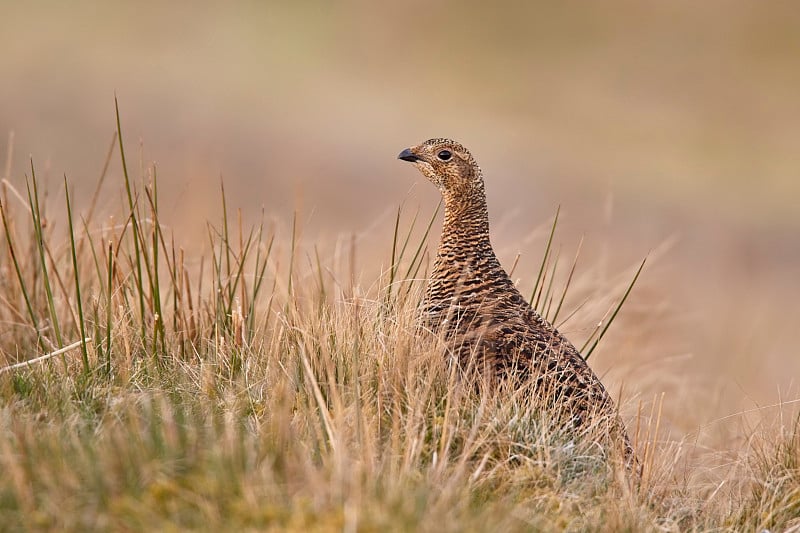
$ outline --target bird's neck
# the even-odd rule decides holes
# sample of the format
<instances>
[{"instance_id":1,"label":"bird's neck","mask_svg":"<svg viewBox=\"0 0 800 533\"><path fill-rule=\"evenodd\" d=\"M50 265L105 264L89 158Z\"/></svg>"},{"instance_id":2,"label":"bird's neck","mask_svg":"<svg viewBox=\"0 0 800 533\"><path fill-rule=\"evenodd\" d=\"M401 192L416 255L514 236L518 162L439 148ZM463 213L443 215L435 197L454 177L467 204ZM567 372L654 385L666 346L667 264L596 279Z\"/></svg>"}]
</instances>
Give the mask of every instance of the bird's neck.
<instances>
[{"instance_id":1,"label":"bird's neck","mask_svg":"<svg viewBox=\"0 0 800 533\"><path fill-rule=\"evenodd\" d=\"M475 250L486 254L487 247L490 251L488 212L486 201L481 190L474 194L466 195L461 194L456 198L445 195L445 212L439 251L446 251L453 248L465 251Z\"/></svg>"},{"instance_id":2,"label":"bird's neck","mask_svg":"<svg viewBox=\"0 0 800 533\"><path fill-rule=\"evenodd\" d=\"M453 305L463 313L464 324L471 323L469 308L474 311L476 302L483 302L490 293L500 290L515 291L513 284L500 264L490 243L487 207L484 194L467 197L461 193L456 201L445 195L445 214L440 243L426 293L426 309L432 325L436 327L452 313Z\"/></svg>"},{"instance_id":3,"label":"bird's neck","mask_svg":"<svg viewBox=\"0 0 800 533\"><path fill-rule=\"evenodd\" d=\"M452 318L453 309L458 309L459 319L450 323L472 324L472 316L478 307L488 301L494 301L493 295L498 293L513 294L517 290L499 262L490 241L487 205L482 185L471 191L460 191L456 194L444 194L445 214L440 243L427 289L425 308L432 326L438 328L443 322ZM517 306L525 300L521 297L504 302Z\"/></svg>"}]
</instances>

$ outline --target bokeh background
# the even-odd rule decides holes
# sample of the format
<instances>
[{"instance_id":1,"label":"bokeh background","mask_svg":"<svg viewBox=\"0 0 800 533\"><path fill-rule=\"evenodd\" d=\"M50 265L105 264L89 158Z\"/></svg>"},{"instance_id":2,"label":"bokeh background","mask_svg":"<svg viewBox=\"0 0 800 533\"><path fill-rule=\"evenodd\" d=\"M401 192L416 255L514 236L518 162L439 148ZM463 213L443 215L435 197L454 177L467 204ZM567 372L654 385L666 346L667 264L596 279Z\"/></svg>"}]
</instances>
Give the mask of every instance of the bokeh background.
<instances>
[{"instance_id":1,"label":"bokeh background","mask_svg":"<svg viewBox=\"0 0 800 533\"><path fill-rule=\"evenodd\" d=\"M664 391L665 416L676 439L712 433L734 439L749 422L734 414L750 409L768 418L778 411L763 406L797 398L800 271L800 10L793 2L725 1L488 2L370 1L235 2L1 1L0 9L0 133L9 148L2 171L11 184L22 188L32 155L39 175L56 193L66 173L79 206L88 205L115 129L114 94L118 95L129 154L136 170L157 163L164 221L189 243L203 243L206 220L220 215L219 182L224 179L228 203L251 222L265 214L285 223L298 211L305 240L325 243L356 234L365 283L386 263L396 206L431 214L439 195L408 165L394 159L403 148L431 137L450 136L470 147L485 171L496 248L507 267L521 254L515 277L531 286L549 223L558 205L562 208L557 243L570 259L582 234L585 238L580 265L596 285L619 295L641 257L654 252L619 321L591 363L610 383L645 401ZM120 167L115 157L101 196L109 213L119 205ZM567 335L585 336L594 324L571 322Z\"/></svg>"}]
</instances>

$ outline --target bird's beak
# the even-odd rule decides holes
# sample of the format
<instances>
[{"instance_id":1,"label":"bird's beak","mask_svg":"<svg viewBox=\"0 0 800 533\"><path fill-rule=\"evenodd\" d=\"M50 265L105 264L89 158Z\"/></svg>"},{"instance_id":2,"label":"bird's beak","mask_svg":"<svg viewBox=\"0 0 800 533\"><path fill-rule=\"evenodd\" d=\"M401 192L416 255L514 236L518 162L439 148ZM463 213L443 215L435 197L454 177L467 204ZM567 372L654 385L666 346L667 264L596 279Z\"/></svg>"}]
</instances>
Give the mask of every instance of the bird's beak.
<instances>
[{"instance_id":1,"label":"bird's beak","mask_svg":"<svg viewBox=\"0 0 800 533\"><path fill-rule=\"evenodd\" d=\"M416 162L422 159L416 155L412 152L410 148L407 148L398 155L398 159L410 162Z\"/></svg>"}]
</instances>

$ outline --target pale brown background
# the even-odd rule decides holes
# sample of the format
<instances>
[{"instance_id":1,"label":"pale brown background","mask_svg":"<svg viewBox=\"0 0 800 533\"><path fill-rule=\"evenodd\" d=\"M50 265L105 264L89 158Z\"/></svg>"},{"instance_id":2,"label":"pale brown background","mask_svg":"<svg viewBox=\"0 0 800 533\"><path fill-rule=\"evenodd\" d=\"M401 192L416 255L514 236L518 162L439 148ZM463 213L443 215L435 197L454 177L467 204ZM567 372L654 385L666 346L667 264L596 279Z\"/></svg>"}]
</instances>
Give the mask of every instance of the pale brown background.
<instances>
[{"instance_id":1,"label":"pale brown background","mask_svg":"<svg viewBox=\"0 0 800 533\"><path fill-rule=\"evenodd\" d=\"M287 226L298 209L306 241L328 242L356 233L365 284L387 262L393 212L402 201L428 215L439 197L410 166L394 159L401 149L433 136L451 136L469 146L484 168L497 250L506 266L523 253L515 276L529 289L543 245L543 233L558 204L563 208L558 241L569 259L581 235L587 235L581 265L589 283L618 297L635 264L651 250L656 250L620 320L591 364L615 387L624 380L627 391L647 400L664 390L667 419L677 438L698 430L739 432L736 417L714 422L731 413L797 397L800 255L800 8L793 2L736 1L477 2L16 2L0 1L0 132L5 140L13 131L13 156L7 178L22 188L30 154L39 173L56 192L64 172L74 186L77 205L87 206L114 130L114 92L119 96L126 139L137 177L140 164L157 163L164 220L190 243L202 243L206 219L219 217L219 178L224 176L229 202L252 223L262 210ZM118 211L121 175L116 157L102 195L106 213ZM568 326L567 335L583 338L594 325L585 321Z\"/></svg>"}]
</instances>

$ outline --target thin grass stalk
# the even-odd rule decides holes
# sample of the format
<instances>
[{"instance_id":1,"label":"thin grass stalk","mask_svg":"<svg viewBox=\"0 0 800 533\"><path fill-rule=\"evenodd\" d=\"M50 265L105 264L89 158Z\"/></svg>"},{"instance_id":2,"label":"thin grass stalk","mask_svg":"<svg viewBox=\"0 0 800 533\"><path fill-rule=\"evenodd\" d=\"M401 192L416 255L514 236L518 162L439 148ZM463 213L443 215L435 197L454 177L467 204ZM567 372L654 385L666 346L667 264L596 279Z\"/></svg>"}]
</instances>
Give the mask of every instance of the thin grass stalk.
<instances>
[{"instance_id":1,"label":"thin grass stalk","mask_svg":"<svg viewBox=\"0 0 800 533\"><path fill-rule=\"evenodd\" d=\"M200 261L199 275L197 283L197 296L194 308L197 311L192 311L193 322L195 326L196 335L199 335L201 323L202 301L205 266L206 262L205 255L202 255ZM199 344L199 337L196 338ZM188 280L188 271L187 273L187 282ZM188 283L186 287L189 287Z\"/></svg>"},{"instance_id":2,"label":"thin grass stalk","mask_svg":"<svg viewBox=\"0 0 800 533\"><path fill-rule=\"evenodd\" d=\"M429 221L425 231L416 250L405 276L405 280L410 280L411 282L407 284L404 299L407 298L411 291L413 286L413 280L417 279L418 274L422 264L423 250L426 248L427 240L433 225L443 204L443 200L441 198L434 212Z\"/></svg>"},{"instance_id":3,"label":"thin grass stalk","mask_svg":"<svg viewBox=\"0 0 800 533\"><path fill-rule=\"evenodd\" d=\"M228 284L230 285L228 305L225 312L229 315L233 312L233 307L237 288L239 288L242 300L242 305L245 306L247 302L245 294L246 286L245 274L246 260L255 241L255 237L254 230L251 230L246 241L243 242L240 240L238 257L234 257L235 273L229 273L228 278Z\"/></svg>"},{"instance_id":4,"label":"thin grass stalk","mask_svg":"<svg viewBox=\"0 0 800 533\"><path fill-rule=\"evenodd\" d=\"M188 270L184 267L182 272L182 276L184 281L186 293L186 304L188 308L189 316L186 326L186 333L191 343L196 343L197 329L197 322L195 318L194 306L192 298L191 285L188 274ZM184 253L182 249L180 253Z\"/></svg>"},{"instance_id":5,"label":"thin grass stalk","mask_svg":"<svg viewBox=\"0 0 800 533\"><path fill-rule=\"evenodd\" d=\"M229 232L229 225L227 207L227 201L224 186L224 181L220 180L221 199L222 203L223 217L223 226L222 245L224 245L226 269L226 275L228 294L228 302L233 301L233 290L230 285L231 271L230 245ZM230 306L225 311L225 315L230 315ZM220 263L220 282L221 280L221 265ZM220 249L220 253L222 256L222 249Z\"/></svg>"},{"instance_id":6,"label":"thin grass stalk","mask_svg":"<svg viewBox=\"0 0 800 533\"><path fill-rule=\"evenodd\" d=\"M549 314L552 301L552 297L551 297L560 256L560 247L559 250L556 254L550 272L550 278L542 302L542 316L547 317Z\"/></svg>"},{"instance_id":7,"label":"thin grass stalk","mask_svg":"<svg viewBox=\"0 0 800 533\"><path fill-rule=\"evenodd\" d=\"M181 360L185 359L186 342L189 337L189 331L186 308L187 307L191 308L191 302L190 295L186 291L185 285L186 279L185 280L184 252L183 248L178 248L178 258L173 260L175 270L173 275L174 279L174 290L173 294L174 300L174 330L178 338L181 354ZM171 238L171 243L174 255L175 251L174 233Z\"/></svg>"},{"instance_id":8,"label":"thin grass stalk","mask_svg":"<svg viewBox=\"0 0 800 533\"><path fill-rule=\"evenodd\" d=\"M58 346L58 348L63 348L64 344L62 339L58 317L56 311L51 285L46 262L46 256L44 244L44 239L38 195L38 186L34 169L33 161L31 159L31 179L33 187L33 191L31 191L31 183L26 183L29 200L31 207L31 213L37 246L41 263L41 268L51 322Z\"/></svg>"},{"instance_id":9,"label":"thin grass stalk","mask_svg":"<svg viewBox=\"0 0 800 533\"><path fill-rule=\"evenodd\" d=\"M323 274L323 270L322 263L320 258L318 246L315 243L314 247L314 251L316 268L314 268L314 265L311 265L312 269L316 270L318 280L319 288L319 304L320 310L321 312L327 299L327 294Z\"/></svg>"},{"instance_id":10,"label":"thin grass stalk","mask_svg":"<svg viewBox=\"0 0 800 533\"><path fill-rule=\"evenodd\" d=\"M224 183L221 183L221 187L223 214L223 226L220 238L219 258L216 262L217 286L219 294L222 298L220 307L217 311L218 318L228 332L229 318L232 316L237 287L245 291L243 280L245 264L245 260L254 241L254 230L251 231L245 244L241 230L241 219L239 220L240 238L240 248L239 255L232 258L233 252L230 240L230 234ZM224 257L224 273L223 270L223 253ZM245 300L242 305L247 305ZM244 291L242 298L245 298Z\"/></svg>"},{"instance_id":11,"label":"thin grass stalk","mask_svg":"<svg viewBox=\"0 0 800 533\"><path fill-rule=\"evenodd\" d=\"M76 303L77 303L79 327L81 339L81 354L84 368L84 372L88 375L90 370L86 340L85 322L84 318L81 293L80 284L80 279L74 235L73 218L67 179L65 174L64 179L65 196L70 240L70 247L75 281Z\"/></svg>"},{"instance_id":12,"label":"thin grass stalk","mask_svg":"<svg viewBox=\"0 0 800 533\"><path fill-rule=\"evenodd\" d=\"M53 255L52 251L48 242L44 240L44 245L45 253L50 262L52 268L48 271L54 281L53 288L58 288L64 301L70 301L70 293L67 289L66 284L57 266L61 261L56 259ZM66 310L72 320L72 323L77 326L77 318L71 306L67 305ZM45 227L46 225L46 218L45 220Z\"/></svg>"},{"instance_id":13,"label":"thin grass stalk","mask_svg":"<svg viewBox=\"0 0 800 533\"><path fill-rule=\"evenodd\" d=\"M558 304L550 322L555 324L562 307L573 278L582 247L583 241L583 237L581 237L577 249L570 271L565 284Z\"/></svg>"},{"instance_id":14,"label":"thin grass stalk","mask_svg":"<svg viewBox=\"0 0 800 533\"><path fill-rule=\"evenodd\" d=\"M665 393L661 392L659 396L658 406L658 410L657 414L656 419L655 429L653 433L653 438L654 444L658 437L662 418L663 408L663 404ZM649 461L646 467L651 477L654 470L655 453L650 453ZM642 465L643 469L646 465Z\"/></svg>"},{"instance_id":15,"label":"thin grass stalk","mask_svg":"<svg viewBox=\"0 0 800 533\"><path fill-rule=\"evenodd\" d=\"M112 307L113 297L113 280L114 262L113 243L109 241L108 250L107 287L106 294L106 370L106 375L110 377L111 371L111 359L112 345L113 311Z\"/></svg>"},{"instance_id":16,"label":"thin grass stalk","mask_svg":"<svg viewBox=\"0 0 800 533\"><path fill-rule=\"evenodd\" d=\"M173 330L177 332L178 313L183 311L179 309L179 301L182 302L181 292L183 285L179 279L181 270L176 261L175 252L174 233L171 237L170 247L168 247L165 239L163 230L159 221L157 237L163 252L168 273L172 284L173 300ZM166 335L164 322L162 320L162 336ZM162 349L166 350L166 347L162 345ZM168 260L171 256L172 261ZM183 253L181 248L181 254Z\"/></svg>"},{"instance_id":17,"label":"thin grass stalk","mask_svg":"<svg viewBox=\"0 0 800 533\"><path fill-rule=\"evenodd\" d=\"M555 328L560 330L567 322L581 310L585 307L588 302L590 301L589 298L584 298L566 317L557 324L553 324L557 327ZM592 335L589 337L591 338L594 336Z\"/></svg>"},{"instance_id":18,"label":"thin grass stalk","mask_svg":"<svg viewBox=\"0 0 800 533\"><path fill-rule=\"evenodd\" d=\"M138 225L140 249L139 249L142 259L143 271L146 276L146 280L142 279L144 295L145 308L151 315L155 313L155 304L153 300L153 295L155 291L154 285L153 272L154 265L150 253L150 248L148 243L152 241L152 224L150 228L151 233L148 237L145 233L145 225L140 222ZM133 202L137 212L137 216L141 216L139 204L139 192L137 191ZM143 186L146 198L150 194L148 186ZM147 223L147 219L143 222Z\"/></svg>"},{"instance_id":19,"label":"thin grass stalk","mask_svg":"<svg viewBox=\"0 0 800 533\"><path fill-rule=\"evenodd\" d=\"M437 218L443 204L443 200L440 200L426 227L425 231L419 242L405 275L406 279L408 279L412 272L417 272L419 267L417 264L427 243L427 240L433 225Z\"/></svg>"},{"instance_id":20,"label":"thin grass stalk","mask_svg":"<svg viewBox=\"0 0 800 533\"><path fill-rule=\"evenodd\" d=\"M397 265L397 269L399 269L400 264L405 256L406 251L409 244L419 216L420 212L419 207L416 212L415 212L405 236L402 246L396 260ZM402 205L398 208L401 209ZM435 215L433 218L435 221Z\"/></svg>"},{"instance_id":21,"label":"thin grass stalk","mask_svg":"<svg viewBox=\"0 0 800 533\"><path fill-rule=\"evenodd\" d=\"M115 268L113 272L117 279L117 283L120 289L119 293L122 299L124 309L133 313L128 296L128 284L119 267L121 261L125 259L124 255L121 259L123 241L126 233L131 225L131 219L132 215L129 215L124 224L122 230L118 236L114 248L114 262ZM128 264L132 270L135 266L130 257L131 256L127 256Z\"/></svg>"},{"instance_id":22,"label":"thin grass stalk","mask_svg":"<svg viewBox=\"0 0 800 533\"><path fill-rule=\"evenodd\" d=\"M36 333L39 346L44 350L45 346L43 341L38 323L24 279L22 275L22 271L14 248L7 216L5 204L0 201L0 216L2 216L2 222L10 257L13 264L22 295L30 318L32 327Z\"/></svg>"},{"instance_id":23,"label":"thin grass stalk","mask_svg":"<svg viewBox=\"0 0 800 533\"><path fill-rule=\"evenodd\" d=\"M549 260L551 248L560 212L560 205L558 205L547 243L535 284L534 283L533 291L529 300L529 302L534 309L538 309L539 300L543 287L543 277Z\"/></svg>"},{"instance_id":24,"label":"thin grass stalk","mask_svg":"<svg viewBox=\"0 0 800 533\"><path fill-rule=\"evenodd\" d=\"M298 353L304 372L304 376L307 387L311 389L312 396L316 405L316 410L319 414L331 451L336 452L337 446L333 421L327 404L320 388L318 379L313 371L306 352L305 348L301 346L298 351Z\"/></svg>"},{"instance_id":25,"label":"thin grass stalk","mask_svg":"<svg viewBox=\"0 0 800 533\"><path fill-rule=\"evenodd\" d=\"M137 210L133 198L133 193L128 171L124 146L119 108L117 96L115 94L115 108L117 128L117 139L119 144L121 161L125 184L125 188L127 196L133 235L136 272L135 279L137 289L141 326L142 343L146 338L145 312L143 282L141 260L141 246L139 240L139 226L136 214Z\"/></svg>"},{"instance_id":26,"label":"thin grass stalk","mask_svg":"<svg viewBox=\"0 0 800 533\"><path fill-rule=\"evenodd\" d=\"M90 236L90 231L87 218L81 217L81 227L82 225L83 236L78 244L77 251L77 256L82 256L82 246L84 242L88 242L89 249L92 257L92 260L101 291L105 290L103 283L105 279L105 265L101 265L94 241Z\"/></svg>"},{"instance_id":27,"label":"thin grass stalk","mask_svg":"<svg viewBox=\"0 0 800 533\"><path fill-rule=\"evenodd\" d=\"M545 260L546 262L542 277L537 281L538 285L539 283L535 300L531 305L535 310L541 314L543 313L543 309L540 308L540 303L544 289L549 280L548 275L550 271L551 261L551 256L548 254Z\"/></svg>"},{"instance_id":28,"label":"thin grass stalk","mask_svg":"<svg viewBox=\"0 0 800 533\"><path fill-rule=\"evenodd\" d=\"M255 228L251 227L248 237L246 248L243 239L243 229L242 210L237 208L237 210L239 245L239 272L237 275L237 280L241 278L241 283L238 283L241 302L241 309L247 310L247 301L246 280L243 276L243 272L245 261L249 253L250 245L256 233Z\"/></svg>"},{"instance_id":29,"label":"thin grass stalk","mask_svg":"<svg viewBox=\"0 0 800 533\"><path fill-rule=\"evenodd\" d=\"M14 295L10 294L8 295L0 294L0 301L4 304L6 309L16 318L18 322L24 324L27 318L16 306L16 302L12 301ZM11 297L11 299L8 298Z\"/></svg>"},{"instance_id":30,"label":"thin grass stalk","mask_svg":"<svg viewBox=\"0 0 800 533\"><path fill-rule=\"evenodd\" d=\"M514 260L508 272L508 276L513 279L514 273L518 265L518 263L521 257L521 253L518 252L516 255Z\"/></svg>"},{"instance_id":31,"label":"thin grass stalk","mask_svg":"<svg viewBox=\"0 0 800 533\"><path fill-rule=\"evenodd\" d=\"M152 249L152 275L148 277L152 280L151 287L151 298L154 311L154 336L160 335L162 352L166 352L165 335L164 316L161 304L161 291L159 275L159 241L163 244L163 239L158 212L158 202L157 171L155 166L153 166L151 187L145 191L150 206L152 219L151 241ZM157 346L156 338L154 338L152 350L155 357ZM165 249L165 256L168 256Z\"/></svg>"},{"instance_id":32,"label":"thin grass stalk","mask_svg":"<svg viewBox=\"0 0 800 533\"><path fill-rule=\"evenodd\" d=\"M113 152L117 142L117 132L113 131L112 138L109 147L107 151L102 170L91 199L87 214L84 218L85 221L84 226L88 228L91 224L93 220L95 210L102 186L106 178L111 161L113 157ZM84 241L82 239L79 246L78 255L80 255L82 246ZM88 236L88 231L86 233Z\"/></svg>"},{"instance_id":33,"label":"thin grass stalk","mask_svg":"<svg viewBox=\"0 0 800 533\"><path fill-rule=\"evenodd\" d=\"M173 308L172 323L173 333L176 334L178 330L178 322L182 310L179 306L180 291L183 289L179 279L177 279L179 275L178 272L175 252L174 231L171 234L171 248L172 267L170 270L173 288L172 293L172 300Z\"/></svg>"},{"instance_id":34,"label":"thin grass stalk","mask_svg":"<svg viewBox=\"0 0 800 533\"><path fill-rule=\"evenodd\" d=\"M288 296L290 299L293 294L293 281L295 257L295 253L297 242L297 211L295 210L293 214L290 248L290 252L288 274L287 288Z\"/></svg>"},{"instance_id":35,"label":"thin grass stalk","mask_svg":"<svg viewBox=\"0 0 800 533\"><path fill-rule=\"evenodd\" d=\"M215 329L220 319L220 310L216 303L223 289L222 285L220 269L221 269L222 253L221 247L218 252L216 230L210 223L207 223L207 230L209 242L211 250L211 272L213 289L212 302L212 307ZM200 296L198 296L198 311L201 307ZM201 279L198 284L202 283Z\"/></svg>"},{"instance_id":36,"label":"thin grass stalk","mask_svg":"<svg viewBox=\"0 0 800 533\"><path fill-rule=\"evenodd\" d=\"M362 424L362 410L363 408L361 395L362 354L363 325L360 298L355 298L354 315L357 325L357 330L355 336L353 349L353 376L355 409L356 437L358 443L362 442L364 431ZM336 406L338 412L342 411Z\"/></svg>"},{"instance_id":37,"label":"thin grass stalk","mask_svg":"<svg viewBox=\"0 0 800 533\"><path fill-rule=\"evenodd\" d=\"M355 233L351 233L350 239L349 256L349 277L349 292L351 298L355 297L356 291L355 287L356 273L356 240Z\"/></svg>"},{"instance_id":38,"label":"thin grass stalk","mask_svg":"<svg viewBox=\"0 0 800 533\"><path fill-rule=\"evenodd\" d=\"M229 220L227 206L227 200L224 187L224 181L220 179L221 200L222 204L223 216L222 234L220 236L219 260L217 266L218 303L219 307L217 310L218 319L222 325L223 331L227 332L231 331L233 304L235 297L236 286L233 278L232 259L231 261L232 249L230 239ZM224 256L224 272L223 269L223 254Z\"/></svg>"},{"instance_id":39,"label":"thin grass stalk","mask_svg":"<svg viewBox=\"0 0 800 533\"><path fill-rule=\"evenodd\" d=\"M56 356L64 354L75 348L93 340L88 338L73 343L62 348L35 358L26 360L4 367L0 367L0 374L11 371L16 369L29 367L40 362L46 361Z\"/></svg>"},{"instance_id":40,"label":"thin grass stalk","mask_svg":"<svg viewBox=\"0 0 800 533\"><path fill-rule=\"evenodd\" d=\"M603 328L599 335L584 356L584 359L587 360L595 349L616 317L622 306L624 304L643 269L647 259L645 256L636 273L621 299ZM583 353L583 348L580 352Z\"/></svg>"},{"instance_id":41,"label":"thin grass stalk","mask_svg":"<svg viewBox=\"0 0 800 533\"><path fill-rule=\"evenodd\" d=\"M151 356L154 360L158 360L158 347L160 326L162 321L161 317L158 313L154 313L153 318L153 325L151 351Z\"/></svg>"},{"instance_id":42,"label":"thin grass stalk","mask_svg":"<svg viewBox=\"0 0 800 533\"><path fill-rule=\"evenodd\" d=\"M397 264L397 251L400 217L403 205L401 204L398 208L392 238L392 247L390 263L390 271L389 282L387 288L386 301L387 305L390 304L393 286L398 267Z\"/></svg>"},{"instance_id":43,"label":"thin grass stalk","mask_svg":"<svg viewBox=\"0 0 800 533\"><path fill-rule=\"evenodd\" d=\"M249 329L251 333L255 331L255 305L262 286L274 242L275 235L271 234L270 239L260 267L259 266L259 260L261 253L261 247L257 247L257 253L255 263L255 276L250 304L250 309L248 317L249 323ZM271 307L267 305L267 310ZM258 231L260 235L261 230Z\"/></svg>"}]
</instances>

